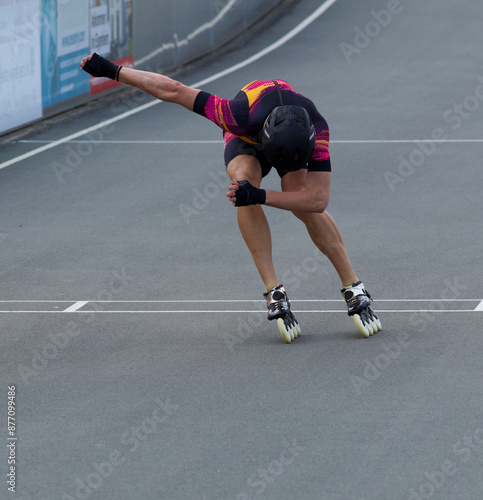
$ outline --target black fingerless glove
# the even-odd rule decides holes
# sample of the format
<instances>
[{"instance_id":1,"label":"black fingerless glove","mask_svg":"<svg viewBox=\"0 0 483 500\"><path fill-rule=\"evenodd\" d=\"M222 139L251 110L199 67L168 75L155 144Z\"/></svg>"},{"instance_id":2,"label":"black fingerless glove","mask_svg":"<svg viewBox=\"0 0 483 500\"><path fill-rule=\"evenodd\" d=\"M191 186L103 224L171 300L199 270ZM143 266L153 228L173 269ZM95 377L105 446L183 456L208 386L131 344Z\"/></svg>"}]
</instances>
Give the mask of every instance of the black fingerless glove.
<instances>
[{"instance_id":1,"label":"black fingerless glove","mask_svg":"<svg viewBox=\"0 0 483 500\"><path fill-rule=\"evenodd\" d=\"M118 81L119 77L119 73L122 66L119 66L104 58L96 53L94 53L91 59L86 62L83 68L84 71L95 77L106 77Z\"/></svg>"},{"instance_id":2,"label":"black fingerless glove","mask_svg":"<svg viewBox=\"0 0 483 500\"><path fill-rule=\"evenodd\" d=\"M251 205L264 204L266 200L266 191L263 189L259 189L253 186L246 180L238 182L239 189L236 192L236 207Z\"/></svg>"}]
</instances>

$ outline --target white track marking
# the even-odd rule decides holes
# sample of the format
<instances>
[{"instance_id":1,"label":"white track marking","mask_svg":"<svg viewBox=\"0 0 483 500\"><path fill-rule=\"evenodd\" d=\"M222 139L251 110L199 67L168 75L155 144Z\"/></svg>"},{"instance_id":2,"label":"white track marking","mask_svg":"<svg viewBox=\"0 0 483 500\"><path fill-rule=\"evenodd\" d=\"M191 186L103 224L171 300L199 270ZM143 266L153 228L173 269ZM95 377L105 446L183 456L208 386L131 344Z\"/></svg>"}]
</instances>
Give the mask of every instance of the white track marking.
<instances>
[{"instance_id":1,"label":"white track marking","mask_svg":"<svg viewBox=\"0 0 483 500\"><path fill-rule=\"evenodd\" d=\"M266 313L266 309L241 309L237 310L229 309L200 309L192 310L186 309L166 310L79 310L88 304L143 304L147 305L162 304L175 304L179 305L198 304L231 304L240 303L257 305L266 303L263 299L204 299L202 300L102 300L68 301L62 300L58 301L52 300L0 300L0 304L53 304L68 303L73 304L64 310L12 310L8 309L0 310L0 313L53 314L66 312L71 313L94 314L178 314L206 313L211 314ZM479 305L474 309L379 309L376 305L376 313L463 313L483 311L483 300L479 299L378 299L376 303L437 303L450 302L454 303L473 302ZM290 302L313 303L337 303L341 304L341 309L314 309L293 311L298 314L311 313L339 313L348 314L341 299L295 299Z\"/></svg>"},{"instance_id":2,"label":"white track marking","mask_svg":"<svg viewBox=\"0 0 483 500\"><path fill-rule=\"evenodd\" d=\"M255 305L266 303L261 299L210 299L205 300L90 300L86 301L22 300L0 300L0 304L47 304L74 303L64 310L12 310L8 309L0 310L0 313L22 314L55 314L59 313L106 314L201 314L216 314L261 313L266 314L265 308L257 310L253 309L201 309L191 310L187 309L165 310L79 310L88 304L143 304L147 305L160 304L222 304L247 303ZM483 300L477 299L378 299L377 303L421 303L468 302L479 303L475 309L383 309L376 308L377 314L384 313L466 313L483 311ZM290 302L313 303L341 303L341 309L311 309L293 311L297 314L312 313L340 313L347 314L341 299L295 299Z\"/></svg>"},{"instance_id":3,"label":"white track marking","mask_svg":"<svg viewBox=\"0 0 483 500\"><path fill-rule=\"evenodd\" d=\"M418 143L422 142L441 143L482 143L483 139L442 139L438 140L426 139L403 139L399 140L394 140L331 140L330 143L350 144L351 143L357 144L378 143L386 144L403 143Z\"/></svg>"},{"instance_id":4,"label":"white track marking","mask_svg":"<svg viewBox=\"0 0 483 500\"><path fill-rule=\"evenodd\" d=\"M73 140L65 142L72 144L115 144L119 145L126 144L223 144L223 140L100 140L96 141L82 140ZM20 143L24 143L43 144L55 142L51 140L19 140L14 142Z\"/></svg>"},{"instance_id":5,"label":"white track marking","mask_svg":"<svg viewBox=\"0 0 483 500\"><path fill-rule=\"evenodd\" d=\"M179 300L88 300L83 302L88 303L139 303L143 304L166 303L180 304L185 303L257 303L265 303L265 299L183 299ZM482 302L481 299L404 299L377 299L376 303L387 302L475 302ZM0 304L5 303L77 303L82 301L70 300L20 300L13 299L9 300L0 300ZM314 302L319 303L332 302L343 303L343 299L291 299L290 302L301 302L305 303Z\"/></svg>"},{"instance_id":6,"label":"white track marking","mask_svg":"<svg viewBox=\"0 0 483 500\"><path fill-rule=\"evenodd\" d=\"M87 304L88 304L88 301L79 301L77 302L63 311L61 312L76 312L81 308Z\"/></svg>"},{"instance_id":7,"label":"white track marking","mask_svg":"<svg viewBox=\"0 0 483 500\"><path fill-rule=\"evenodd\" d=\"M237 314L241 313L246 314L266 314L266 310L174 310L170 311L156 310L142 310L138 311L134 310L94 310L90 311L86 310L71 311L72 314L208 314ZM476 311L472 309L466 310L436 310L432 309L428 310L419 309L411 310L382 310L378 309L376 314L385 313L471 313ZM49 311L23 310L19 311L13 310L0 310L0 313L17 314L61 314L67 311ZM294 313L298 315L308 313L343 313L347 315L347 310L295 310Z\"/></svg>"},{"instance_id":8,"label":"white track marking","mask_svg":"<svg viewBox=\"0 0 483 500\"><path fill-rule=\"evenodd\" d=\"M87 144L115 144L119 145L126 144L214 144L223 144L223 140L97 140L69 140L64 143ZM330 144L400 144L408 143L410 144L428 142L441 143L483 143L483 139L439 140L422 139L380 140L352 140L331 140ZM49 144L57 141L52 140L19 140L12 143L35 144Z\"/></svg>"},{"instance_id":9,"label":"white track marking","mask_svg":"<svg viewBox=\"0 0 483 500\"><path fill-rule=\"evenodd\" d=\"M330 8L337 0L327 0L302 22L274 43L245 60L205 79L195 83L189 86L196 88L201 87L245 67L277 49L289 41L302 31ZM149 108L162 102L163 101L155 100L123 113L115 117L69 135L63 138L42 146L24 154L11 159L0 164L0 169L2 169L34 156L43 152L87 134L110 125Z\"/></svg>"}]
</instances>

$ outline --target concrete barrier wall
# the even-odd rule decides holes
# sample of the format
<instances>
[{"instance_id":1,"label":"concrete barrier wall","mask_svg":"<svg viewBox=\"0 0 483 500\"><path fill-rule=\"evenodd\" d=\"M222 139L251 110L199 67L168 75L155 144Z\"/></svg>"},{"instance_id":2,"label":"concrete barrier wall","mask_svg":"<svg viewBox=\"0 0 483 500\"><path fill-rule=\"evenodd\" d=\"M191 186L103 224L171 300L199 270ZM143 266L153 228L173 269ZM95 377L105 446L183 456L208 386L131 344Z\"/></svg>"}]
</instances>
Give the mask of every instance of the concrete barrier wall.
<instances>
[{"instance_id":1,"label":"concrete barrier wall","mask_svg":"<svg viewBox=\"0 0 483 500\"><path fill-rule=\"evenodd\" d=\"M137 69L151 69L156 68L167 71L194 60L215 50L236 37L278 5L282 0L134 0L133 5L134 61Z\"/></svg>"}]
</instances>

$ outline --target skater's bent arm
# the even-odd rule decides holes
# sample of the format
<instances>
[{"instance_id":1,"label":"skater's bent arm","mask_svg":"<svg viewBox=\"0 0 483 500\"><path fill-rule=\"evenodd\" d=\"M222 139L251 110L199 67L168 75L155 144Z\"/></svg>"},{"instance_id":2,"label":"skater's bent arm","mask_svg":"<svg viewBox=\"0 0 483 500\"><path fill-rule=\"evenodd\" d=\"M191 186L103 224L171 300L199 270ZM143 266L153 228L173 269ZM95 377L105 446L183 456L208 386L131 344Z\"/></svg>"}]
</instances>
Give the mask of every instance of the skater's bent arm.
<instances>
[{"instance_id":1,"label":"skater's bent arm","mask_svg":"<svg viewBox=\"0 0 483 500\"><path fill-rule=\"evenodd\" d=\"M325 190L316 188L312 188L305 191L291 192L283 192L266 190L266 198L265 205L294 212L315 213L323 213L328 205L329 199L329 192Z\"/></svg>"},{"instance_id":2,"label":"skater's bent arm","mask_svg":"<svg viewBox=\"0 0 483 500\"><path fill-rule=\"evenodd\" d=\"M227 196L234 206L242 206L248 204L260 203L257 193L263 191L264 193L261 203L272 207L295 212L316 213L323 213L328 204L330 195L330 172L312 172L307 175L307 181L305 184L305 188L297 191L282 191L260 190L250 185L250 189L245 187L241 190L245 193L240 199L245 201L237 201L237 192L241 189L238 181L232 181ZM255 197L249 202L247 202L246 196L246 191L250 191Z\"/></svg>"},{"instance_id":3,"label":"skater's bent arm","mask_svg":"<svg viewBox=\"0 0 483 500\"><path fill-rule=\"evenodd\" d=\"M313 172L309 174L311 179L307 189L302 191L276 191L266 190L266 200L264 204L272 207L292 211L311 213L320 213L324 212L329 202L330 194L330 172Z\"/></svg>"},{"instance_id":4,"label":"skater's bent arm","mask_svg":"<svg viewBox=\"0 0 483 500\"><path fill-rule=\"evenodd\" d=\"M119 81L126 84L133 86L163 101L179 104L192 112L196 97L200 91L187 86L182 83L160 74L127 68L123 67L119 73Z\"/></svg>"}]
</instances>

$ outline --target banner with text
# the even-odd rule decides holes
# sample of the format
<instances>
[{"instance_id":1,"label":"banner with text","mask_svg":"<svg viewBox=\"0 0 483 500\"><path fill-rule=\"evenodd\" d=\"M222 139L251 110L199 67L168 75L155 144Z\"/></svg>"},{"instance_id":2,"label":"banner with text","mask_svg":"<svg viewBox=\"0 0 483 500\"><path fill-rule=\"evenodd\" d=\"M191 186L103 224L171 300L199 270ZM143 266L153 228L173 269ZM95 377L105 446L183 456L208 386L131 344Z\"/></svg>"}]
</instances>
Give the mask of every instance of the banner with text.
<instances>
[{"instance_id":1,"label":"banner with text","mask_svg":"<svg viewBox=\"0 0 483 500\"><path fill-rule=\"evenodd\" d=\"M0 131L11 129L40 118L42 114L41 67L40 41L41 23L41 0L0 0Z\"/></svg>"},{"instance_id":2,"label":"banner with text","mask_svg":"<svg viewBox=\"0 0 483 500\"><path fill-rule=\"evenodd\" d=\"M132 0L90 0L90 53L95 52L119 65L133 68L132 10ZM90 78L90 91L92 95L114 87L121 84L117 82L104 78Z\"/></svg>"}]
</instances>

